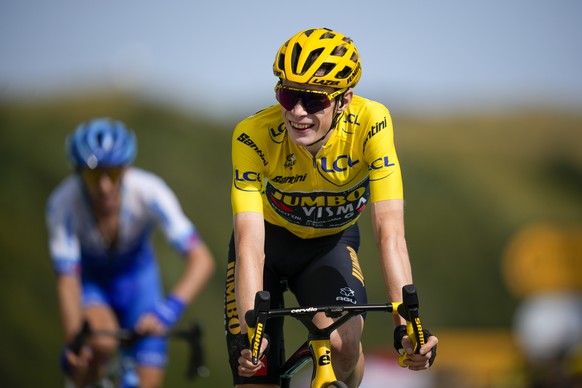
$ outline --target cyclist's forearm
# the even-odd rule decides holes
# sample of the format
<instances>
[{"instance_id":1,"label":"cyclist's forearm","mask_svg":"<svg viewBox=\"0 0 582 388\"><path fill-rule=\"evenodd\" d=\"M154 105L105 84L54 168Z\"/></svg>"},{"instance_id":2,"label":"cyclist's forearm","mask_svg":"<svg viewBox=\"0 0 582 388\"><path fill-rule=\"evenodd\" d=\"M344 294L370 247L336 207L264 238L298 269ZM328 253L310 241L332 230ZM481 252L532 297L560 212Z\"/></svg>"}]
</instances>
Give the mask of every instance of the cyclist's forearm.
<instances>
[{"instance_id":1,"label":"cyclist's forearm","mask_svg":"<svg viewBox=\"0 0 582 388\"><path fill-rule=\"evenodd\" d=\"M413 282L408 259L408 255L402 252L387 252L385 255L390 258L386 260L382 259L382 269L386 287L387 293L391 301L402 301L402 287ZM405 323L404 319L398 315L394 315L394 324L397 326Z\"/></svg>"},{"instance_id":2,"label":"cyclist's forearm","mask_svg":"<svg viewBox=\"0 0 582 388\"><path fill-rule=\"evenodd\" d=\"M241 333L247 333L247 327L245 319L245 314L254 308L254 303L255 293L263 289L262 278L262 268L259 272L259 266L252 263L255 260L242 259L242 262L237 263L237 267L235 277L235 284L237 308L241 326Z\"/></svg>"},{"instance_id":3,"label":"cyclist's forearm","mask_svg":"<svg viewBox=\"0 0 582 388\"><path fill-rule=\"evenodd\" d=\"M264 222L261 214L257 213L239 213L234 218L236 251L237 257L235 271L235 287L237 308L241 326L241 332L246 333L246 327L245 316L246 312L254 308L254 300L256 292L263 289L264 246Z\"/></svg>"},{"instance_id":4,"label":"cyclist's forearm","mask_svg":"<svg viewBox=\"0 0 582 388\"><path fill-rule=\"evenodd\" d=\"M173 288L171 292L187 304L197 297L214 273L215 269L215 261L213 256L207 246L202 243L194 249L190 251L185 259L185 268L182 276Z\"/></svg>"},{"instance_id":5,"label":"cyclist's forearm","mask_svg":"<svg viewBox=\"0 0 582 388\"><path fill-rule=\"evenodd\" d=\"M70 343L81 328L83 317L81 295L81 287L80 280L75 275L60 275L57 279L57 294L60 310L61 321L66 342Z\"/></svg>"},{"instance_id":6,"label":"cyclist's forearm","mask_svg":"<svg viewBox=\"0 0 582 388\"><path fill-rule=\"evenodd\" d=\"M411 269L406 242L404 235L403 206L402 201L395 200L374 203L372 207L372 214L373 226L384 280L387 294L391 301L401 301L402 297L402 287L413 282ZM404 321L399 317L395 315L395 324L400 324Z\"/></svg>"}]
</instances>

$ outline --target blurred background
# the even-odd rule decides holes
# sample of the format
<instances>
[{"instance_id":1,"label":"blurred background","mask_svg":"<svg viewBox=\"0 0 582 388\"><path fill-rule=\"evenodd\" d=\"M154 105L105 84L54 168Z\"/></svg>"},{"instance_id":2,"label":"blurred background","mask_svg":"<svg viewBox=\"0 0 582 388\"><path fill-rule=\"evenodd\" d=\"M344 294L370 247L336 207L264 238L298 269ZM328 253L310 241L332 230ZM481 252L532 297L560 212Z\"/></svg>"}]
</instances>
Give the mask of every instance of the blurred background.
<instances>
[{"instance_id":1,"label":"blurred background","mask_svg":"<svg viewBox=\"0 0 582 388\"><path fill-rule=\"evenodd\" d=\"M577 386L563 379L582 372L582 121L582 2L531 0L473 2L446 0L337 2L323 4L302 0L286 3L249 2L137 1L8 1L0 2L0 305L3 340L0 349L0 378L4 387L63 387L57 356L63 344L44 220L44 207L50 191L71 171L64 154L64 137L80 123L96 116L109 116L123 121L137 132L139 147L137 165L161 175L174 190L218 260L218 272L202 296L185 313L183 324L195 319L202 321L209 377L188 382L184 377L187 352L182 343L172 343L166 387L231 387L226 361L222 312L226 250L231 228L230 199L230 133L237 121L274 102L272 64L277 49L290 35L309 27L330 27L353 37L363 60L363 75L355 93L384 103L391 110L405 187L407 238L425 326L438 334L441 341L436 365L429 373L410 373L395 366L391 319L369 315L363 339L369 364L363 387L498 387L553 386ZM363 236L360 261L367 278L371 302L386 301L367 212L360 223ZM167 286L176 280L182 265L178 257L157 234L156 245ZM287 325L289 349L305 340L303 330L292 322Z\"/></svg>"}]
</instances>

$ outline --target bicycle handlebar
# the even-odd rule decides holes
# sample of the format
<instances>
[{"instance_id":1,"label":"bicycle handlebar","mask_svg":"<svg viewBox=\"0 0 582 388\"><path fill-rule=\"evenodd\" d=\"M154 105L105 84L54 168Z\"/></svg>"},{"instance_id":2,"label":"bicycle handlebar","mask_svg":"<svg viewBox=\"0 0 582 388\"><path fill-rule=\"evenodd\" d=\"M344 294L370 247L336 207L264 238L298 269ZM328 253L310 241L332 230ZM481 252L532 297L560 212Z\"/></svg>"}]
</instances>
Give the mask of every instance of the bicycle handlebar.
<instances>
[{"instance_id":1,"label":"bicycle handlebar","mask_svg":"<svg viewBox=\"0 0 582 388\"><path fill-rule=\"evenodd\" d=\"M338 327L354 316L370 311L382 311L402 316L406 322L407 334L411 339L415 353L419 352L421 346L425 344L424 332L419 314L419 304L416 288L412 283L402 288L402 302L393 302L382 304L349 305L287 308L281 309L270 309L270 295L268 291L259 291L255 296L255 308L246 313L245 318L251 337L250 343L252 355L252 361L256 366L258 362L261 343L264 336L264 330L267 319L275 317L291 316L301 321L307 328L311 334L327 336ZM322 329L317 327L312 321L314 314L324 312L328 317L339 318L327 327ZM403 362L406 357L405 353L398 358L399 365L405 367Z\"/></svg>"},{"instance_id":2,"label":"bicycle handlebar","mask_svg":"<svg viewBox=\"0 0 582 388\"><path fill-rule=\"evenodd\" d=\"M399 315L403 317L406 321L406 331L413 345L414 353L418 354L421 346L425 344L424 332L419 314L419 304L418 297L415 286L412 283L403 287L402 292L403 298L403 302L399 305L398 310ZM399 356L398 361L399 365L403 367L407 366L403 362L406 358L406 354Z\"/></svg>"},{"instance_id":3,"label":"bicycle handlebar","mask_svg":"<svg viewBox=\"0 0 582 388\"><path fill-rule=\"evenodd\" d=\"M78 356L86 339L91 335L91 330L89 322L84 319L81 330L77 333L72 342L69 346L70 350Z\"/></svg>"},{"instance_id":4,"label":"bicycle handlebar","mask_svg":"<svg viewBox=\"0 0 582 388\"><path fill-rule=\"evenodd\" d=\"M260 347L264 334L264 327L269 316L270 300L270 293L267 291L258 291L255 296L254 309L247 312L245 316L245 319L250 330L253 330L252 340L251 345L252 361L254 365L258 364L260 352ZM252 325L249 325L248 322L252 322Z\"/></svg>"},{"instance_id":5,"label":"bicycle handlebar","mask_svg":"<svg viewBox=\"0 0 582 388\"><path fill-rule=\"evenodd\" d=\"M189 327L182 329L173 329L161 337L168 338L176 338L184 340L188 345L189 352L188 366L186 376L188 380L192 380L197 377L208 377L208 371L204 361L204 353L202 345L202 330L199 321L194 321ZM120 348L126 348L131 347L136 341L148 335L142 334L130 329L121 328L115 331L105 330L93 330L87 320L84 320L81 329L72 342L69 347L71 351L78 355L85 342L89 337L100 336L106 336L115 338L120 341Z\"/></svg>"}]
</instances>

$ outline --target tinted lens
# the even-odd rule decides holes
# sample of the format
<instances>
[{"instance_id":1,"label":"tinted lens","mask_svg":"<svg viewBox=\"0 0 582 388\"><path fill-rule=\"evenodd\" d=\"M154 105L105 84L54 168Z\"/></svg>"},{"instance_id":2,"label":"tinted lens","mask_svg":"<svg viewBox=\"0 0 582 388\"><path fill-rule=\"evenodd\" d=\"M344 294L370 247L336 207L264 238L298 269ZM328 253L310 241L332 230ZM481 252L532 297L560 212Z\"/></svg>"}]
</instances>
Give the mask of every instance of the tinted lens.
<instances>
[{"instance_id":1,"label":"tinted lens","mask_svg":"<svg viewBox=\"0 0 582 388\"><path fill-rule=\"evenodd\" d=\"M322 93L305 92L296 90L288 89L284 87L279 87L276 91L276 100L287 110L291 111L300 100L302 105L308 114L312 114L322 110L330 106L332 104L326 94Z\"/></svg>"},{"instance_id":2,"label":"tinted lens","mask_svg":"<svg viewBox=\"0 0 582 388\"><path fill-rule=\"evenodd\" d=\"M98 185L102 176L105 175L114 183L120 179L121 174L124 168L120 166L118 167L111 167L91 169L83 169L82 172L83 177L86 183L90 185Z\"/></svg>"}]
</instances>

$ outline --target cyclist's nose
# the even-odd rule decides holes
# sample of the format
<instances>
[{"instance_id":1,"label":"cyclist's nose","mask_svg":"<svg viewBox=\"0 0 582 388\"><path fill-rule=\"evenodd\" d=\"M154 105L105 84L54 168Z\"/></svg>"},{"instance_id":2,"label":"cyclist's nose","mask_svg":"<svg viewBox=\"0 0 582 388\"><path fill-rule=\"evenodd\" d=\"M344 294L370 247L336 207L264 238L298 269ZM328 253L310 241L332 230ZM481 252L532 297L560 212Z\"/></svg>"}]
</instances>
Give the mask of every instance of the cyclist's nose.
<instances>
[{"instance_id":1,"label":"cyclist's nose","mask_svg":"<svg viewBox=\"0 0 582 388\"><path fill-rule=\"evenodd\" d=\"M100 190L100 191L105 193L110 191L114 188L115 184L114 180L113 180L108 174L104 173L100 175L98 182L98 186Z\"/></svg>"},{"instance_id":2,"label":"cyclist's nose","mask_svg":"<svg viewBox=\"0 0 582 388\"><path fill-rule=\"evenodd\" d=\"M293 114L297 116L304 116L308 114L305 108L301 99L298 99L294 106L290 111Z\"/></svg>"}]
</instances>

